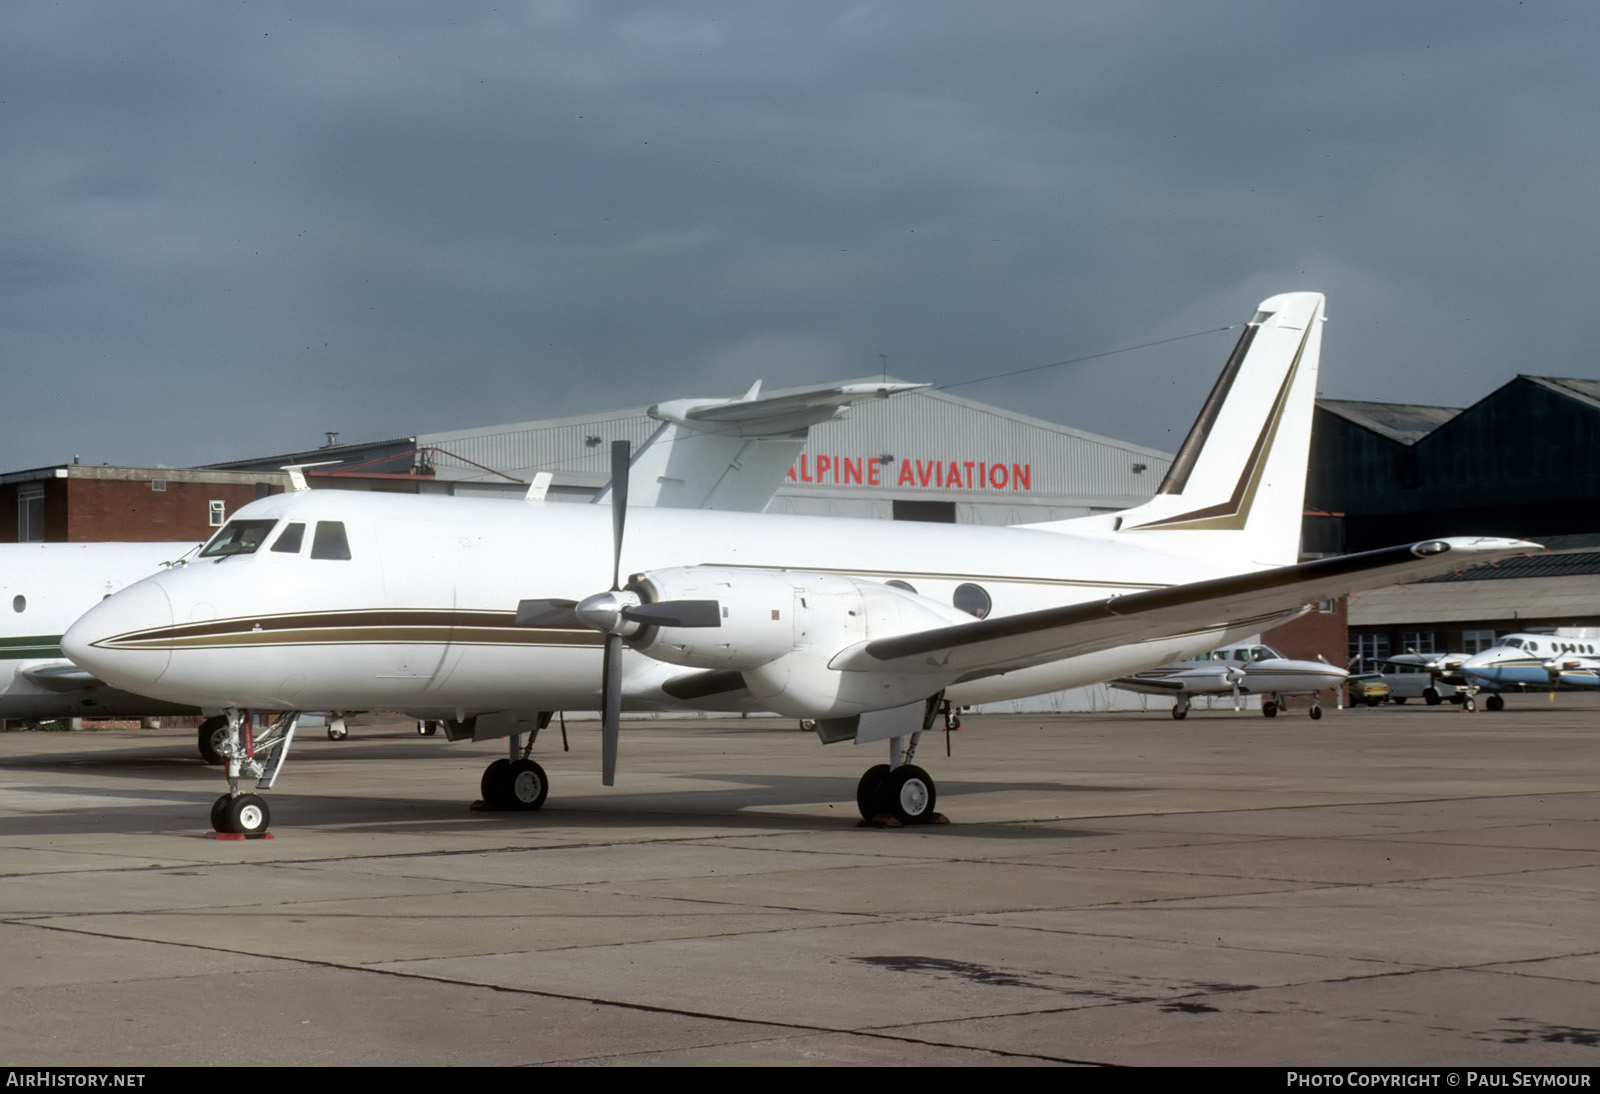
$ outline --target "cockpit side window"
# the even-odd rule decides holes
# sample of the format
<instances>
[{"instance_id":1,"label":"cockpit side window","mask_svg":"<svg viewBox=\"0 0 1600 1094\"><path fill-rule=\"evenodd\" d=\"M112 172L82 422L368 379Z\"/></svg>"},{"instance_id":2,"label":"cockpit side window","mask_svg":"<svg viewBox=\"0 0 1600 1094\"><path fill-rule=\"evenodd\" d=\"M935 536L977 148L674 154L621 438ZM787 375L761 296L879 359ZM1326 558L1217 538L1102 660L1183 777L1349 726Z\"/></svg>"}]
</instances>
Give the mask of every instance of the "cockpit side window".
<instances>
[{"instance_id":1,"label":"cockpit side window","mask_svg":"<svg viewBox=\"0 0 1600 1094\"><path fill-rule=\"evenodd\" d=\"M257 551L277 523L275 519L230 521L206 546L200 553L201 558L212 558L252 554Z\"/></svg>"},{"instance_id":2,"label":"cockpit side window","mask_svg":"<svg viewBox=\"0 0 1600 1094\"><path fill-rule=\"evenodd\" d=\"M294 522L289 524L277 538L270 549L272 552L298 554L302 548L306 526L304 522Z\"/></svg>"},{"instance_id":3,"label":"cockpit side window","mask_svg":"<svg viewBox=\"0 0 1600 1094\"><path fill-rule=\"evenodd\" d=\"M348 560L352 558L349 546L344 523L339 521L318 521L315 529L311 554L312 559L341 560Z\"/></svg>"}]
</instances>

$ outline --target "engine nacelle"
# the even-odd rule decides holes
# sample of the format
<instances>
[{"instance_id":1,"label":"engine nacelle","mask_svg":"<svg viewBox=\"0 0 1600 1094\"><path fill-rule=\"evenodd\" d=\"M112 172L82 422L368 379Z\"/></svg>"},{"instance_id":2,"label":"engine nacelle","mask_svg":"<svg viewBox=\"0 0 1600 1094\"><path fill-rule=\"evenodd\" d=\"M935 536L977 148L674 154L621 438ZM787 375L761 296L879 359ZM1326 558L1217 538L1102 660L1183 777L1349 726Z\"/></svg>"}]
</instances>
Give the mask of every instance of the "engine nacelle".
<instances>
[{"instance_id":1,"label":"engine nacelle","mask_svg":"<svg viewBox=\"0 0 1600 1094\"><path fill-rule=\"evenodd\" d=\"M825 665L839 650L865 639L883 637L970 620L970 616L914 593L867 579L811 572L699 566L667 569L637 575L627 588L647 603L710 599L720 604L720 626L699 628L659 626L647 628L628 641L633 648L661 661L702 669L753 670L800 652Z\"/></svg>"}]
</instances>

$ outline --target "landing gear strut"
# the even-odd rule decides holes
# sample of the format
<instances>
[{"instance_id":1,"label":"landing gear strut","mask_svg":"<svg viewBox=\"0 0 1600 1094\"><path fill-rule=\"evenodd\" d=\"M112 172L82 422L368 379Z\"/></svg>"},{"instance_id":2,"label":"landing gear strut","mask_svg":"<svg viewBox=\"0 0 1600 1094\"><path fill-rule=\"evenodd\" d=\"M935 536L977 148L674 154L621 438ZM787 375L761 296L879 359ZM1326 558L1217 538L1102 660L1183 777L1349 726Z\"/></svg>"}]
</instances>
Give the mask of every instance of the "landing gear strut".
<instances>
[{"instance_id":1,"label":"landing gear strut","mask_svg":"<svg viewBox=\"0 0 1600 1094\"><path fill-rule=\"evenodd\" d=\"M271 812L265 799L255 793L240 793L241 777L255 777L257 789L270 789L286 759L300 715L298 711L285 712L256 734L248 712L230 708L226 713L221 738L215 745L222 761L226 763L229 790L212 804L210 816L213 830L226 837L267 838Z\"/></svg>"}]
</instances>

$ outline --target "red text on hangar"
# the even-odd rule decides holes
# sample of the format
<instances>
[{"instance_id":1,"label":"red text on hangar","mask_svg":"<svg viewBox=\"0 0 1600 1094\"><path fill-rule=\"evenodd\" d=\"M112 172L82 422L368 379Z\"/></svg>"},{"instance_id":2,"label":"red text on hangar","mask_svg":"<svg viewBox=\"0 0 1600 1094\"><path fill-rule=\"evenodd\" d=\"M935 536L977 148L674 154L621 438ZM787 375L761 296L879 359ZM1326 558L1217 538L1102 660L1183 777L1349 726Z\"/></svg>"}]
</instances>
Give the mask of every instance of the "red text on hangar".
<instances>
[{"instance_id":1,"label":"red text on hangar","mask_svg":"<svg viewBox=\"0 0 1600 1094\"><path fill-rule=\"evenodd\" d=\"M1031 464L973 460L917 459L901 459L895 485L947 489L1031 491ZM879 486L885 485L883 466L877 457L843 457L821 454L812 457L801 455L787 473L787 481L819 484Z\"/></svg>"}]
</instances>

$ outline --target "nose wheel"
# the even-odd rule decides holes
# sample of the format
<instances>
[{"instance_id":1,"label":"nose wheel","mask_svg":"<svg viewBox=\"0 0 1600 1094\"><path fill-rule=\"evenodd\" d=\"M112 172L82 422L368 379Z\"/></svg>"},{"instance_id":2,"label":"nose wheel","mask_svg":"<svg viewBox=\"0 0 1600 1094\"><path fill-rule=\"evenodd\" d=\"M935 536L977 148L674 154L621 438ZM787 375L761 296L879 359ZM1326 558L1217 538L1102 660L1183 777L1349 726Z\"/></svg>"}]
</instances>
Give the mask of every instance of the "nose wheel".
<instances>
[{"instance_id":1,"label":"nose wheel","mask_svg":"<svg viewBox=\"0 0 1600 1094\"><path fill-rule=\"evenodd\" d=\"M266 835L270 824L270 809L265 799L259 795L251 794L234 795L224 794L215 801L211 809L211 821L213 829L220 834L259 838Z\"/></svg>"}]
</instances>

